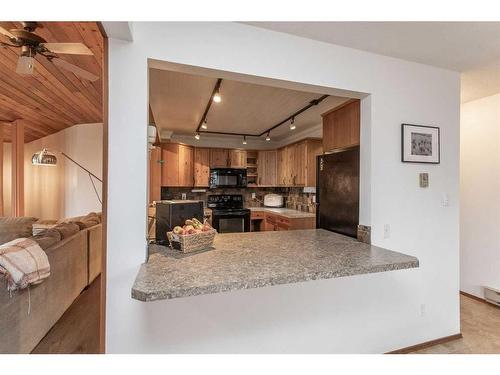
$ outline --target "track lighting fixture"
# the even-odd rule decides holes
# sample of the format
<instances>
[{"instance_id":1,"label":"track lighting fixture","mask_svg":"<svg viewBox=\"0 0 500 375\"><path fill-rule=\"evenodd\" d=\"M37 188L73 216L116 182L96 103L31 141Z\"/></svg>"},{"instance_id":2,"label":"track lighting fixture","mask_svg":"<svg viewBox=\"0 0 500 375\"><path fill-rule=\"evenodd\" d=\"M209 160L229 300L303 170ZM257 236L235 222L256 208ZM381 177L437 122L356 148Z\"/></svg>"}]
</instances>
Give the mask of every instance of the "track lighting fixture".
<instances>
[{"instance_id":1,"label":"track lighting fixture","mask_svg":"<svg viewBox=\"0 0 500 375\"><path fill-rule=\"evenodd\" d=\"M195 139L198 140L200 139L200 134L198 133L195 134Z\"/></svg>"},{"instance_id":2,"label":"track lighting fixture","mask_svg":"<svg viewBox=\"0 0 500 375\"><path fill-rule=\"evenodd\" d=\"M266 141L270 141L271 140L270 136L270 132L268 132L266 137Z\"/></svg>"},{"instance_id":3,"label":"track lighting fixture","mask_svg":"<svg viewBox=\"0 0 500 375\"><path fill-rule=\"evenodd\" d=\"M213 96L213 101L216 103L220 103L222 99L220 94L218 90L217 90Z\"/></svg>"},{"instance_id":4,"label":"track lighting fixture","mask_svg":"<svg viewBox=\"0 0 500 375\"><path fill-rule=\"evenodd\" d=\"M290 123L290 130L292 130L296 129L296 125L294 124L295 120L294 116L293 118L292 116Z\"/></svg>"},{"instance_id":5,"label":"track lighting fixture","mask_svg":"<svg viewBox=\"0 0 500 375\"><path fill-rule=\"evenodd\" d=\"M201 126L202 129L206 129L208 128L207 123L207 119L205 118Z\"/></svg>"},{"instance_id":6,"label":"track lighting fixture","mask_svg":"<svg viewBox=\"0 0 500 375\"><path fill-rule=\"evenodd\" d=\"M242 144L245 145L247 144L246 136L243 136L243 140Z\"/></svg>"}]
</instances>

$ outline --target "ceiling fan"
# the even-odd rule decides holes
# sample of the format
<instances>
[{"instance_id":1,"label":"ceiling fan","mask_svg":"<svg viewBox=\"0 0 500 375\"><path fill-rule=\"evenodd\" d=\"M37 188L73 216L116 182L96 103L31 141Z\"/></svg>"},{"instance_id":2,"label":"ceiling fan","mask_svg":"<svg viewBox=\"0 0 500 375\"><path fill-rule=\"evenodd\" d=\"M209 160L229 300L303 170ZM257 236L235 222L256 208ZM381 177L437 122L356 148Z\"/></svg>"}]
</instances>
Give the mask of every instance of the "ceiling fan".
<instances>
[{"instance_id":1,"label":"ceiling fan","mask_svg":"<svg viewBox=\"0 0 500 375\"><path fill-rule=\"evenodd\" d=\"M41 55L57 66L67 70L82 78L93 82L99 79L99 77L85 70L62 59L57 54L93 55L93 53L87 46L82 43L48 43L45 39L34 33L37 28L42 28L43 26L36 22L22 22L23 29L15 29L7 30L0 26L0 33L9 39L9 43L0 41L0 46L6 46L20 48L21 50L17 65L16 72L20 74L33 74L34 63L36 55Z\"/></svg>"}]
</instances>

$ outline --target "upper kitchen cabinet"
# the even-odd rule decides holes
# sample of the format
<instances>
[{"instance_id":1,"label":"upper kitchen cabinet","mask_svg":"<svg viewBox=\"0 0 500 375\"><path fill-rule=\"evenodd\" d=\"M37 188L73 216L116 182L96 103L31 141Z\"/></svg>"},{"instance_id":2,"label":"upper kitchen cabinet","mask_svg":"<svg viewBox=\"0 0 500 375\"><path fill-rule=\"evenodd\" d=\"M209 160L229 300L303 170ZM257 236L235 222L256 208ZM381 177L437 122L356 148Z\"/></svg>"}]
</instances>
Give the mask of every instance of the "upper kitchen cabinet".
<instances>
[{"instance_id":1,"label":"upper kitchen cabinet","mask_svg":"<svg viewBox=\"0 0 500 375\"><path fill-rule=\"evenodd\" d=\"M258 185L261 186L277 186L277 150L271 150L269 151L258 151L258 158L257 163Z\"/></svg>"},{"instance_id":2,"label":"upper kitchen cabinet","mask_svg":"<svg viewBox=\"0 0 500 375\"><path fill-rule=\"evenodd\" d=\"M277 150L277 185L282 186L288 186L292 183L290 178L291 176L290 166L291 168L291 162L289 162L289 155L290 147L284 147Z\"/></svg>"},{"instance_id":3,"label":"upper kitchen cabinet","mask_svg":"<svg viewBox=\"0 0 500 375\"><path fill-rule=\"evenodd\" d=\"M354 99L336 108L323 114L323 148L324 152L355 146L360 144L360 100Z\"/></svg>"},{"instance_id":4,"label":"upper kitchen cabinet","mask_svg":"<svg viewBox=\"0 0 500 375\"><path fill-rule=\"evenodd\" d=\"M226 149L213 148L211 149L210 150L210 168L227 168L229 163L229 151Z\"/></svg>"},{"instance_id":5,"label":"upper kitchen cabinet","mask_svg":"<svg viewBox=\"0 0 500 375\"><path fill-rule=\"evenodd\" d=\"M229 155L228 157L229 161L229 167L232 168L247 168L247 152L244 150L232 149L228 151Z\"/></svg>"},{"instance_id":6,"label":"upper kitchen cabinet","mask_svg":"<svg viewBox=\"0 0 500 375\"><path fill-rule=\"evenodd\" d=\"M194 185L194 176L193 172L194 166L194 149L192 146L170 143L166 143L162 145L162 179L161 177L162 186L181 187L189 187Z\"/></svg>"},{"instance_id":7,"label":"upper kitchen cabinet","mask_svg":"<svg viewBox=\"0 0 500 375\"><path fill-rule=\"evenodd\" d=\"M162 151L160 147L156 147L151 150L150 157L150 162L149 164L150 168L149 172L150 176L149 193L149 202L157 201L161 199L161 172L163 160L162 159Z\"/></svg>"},{"instance_id":8,"label":"upper kitchen cabinet","mask_svg":"<svg viewBox=\"0 0 500 375\"><path fill-rule=\"evenodd\" d=\"M316 186L316 156L322 154L322 141L319 139L307 139L284 147L278 150L277 158L278 160L277 167L278 185L283 186L313 187Z\"/></svg>"},{"instance_id":9,"label":"upper kitchen cabinet","mask_svg":"<svg viewBox=\"0 0 500 375\"><path fill-rule=\"evenodd\" d=\"M210 168L247 168L247 154L245 150L232 149L228 149L212 148L210 151Z\"/></svg>"},{"instance_id":10,"label":"upper kitchen cabinet","mask_svg":"<svg viewBox=\"0 0 500 375\"><path fill-rule=\"evenodd\" d=\"M195 148L194 153L194 187L209 187L210 167L210 148Z\"/></svg>"}]
</instances>

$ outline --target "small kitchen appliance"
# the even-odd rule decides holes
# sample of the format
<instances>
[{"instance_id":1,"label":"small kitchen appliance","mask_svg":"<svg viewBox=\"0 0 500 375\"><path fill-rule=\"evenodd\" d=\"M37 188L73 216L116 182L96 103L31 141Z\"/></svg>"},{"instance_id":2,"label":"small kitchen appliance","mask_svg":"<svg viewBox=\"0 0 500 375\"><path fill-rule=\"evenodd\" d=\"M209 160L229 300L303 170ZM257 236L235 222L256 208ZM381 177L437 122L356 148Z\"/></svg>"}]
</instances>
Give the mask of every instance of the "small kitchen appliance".
<instances>
[{"instance_id":1,"label":"small kitchen appliance","mask_svg":"<svg viewBox=\"0 0 500 375\"><path fill-rule=\"evenodd\" d=\"M269 207L283 207L283 196L278 194L266 194L264 197L264 206Z\"/></svg>"},{"instance_id":2,"label":"small kitchen appliance","mask_svg":"<svg viewBox=\"0 0 500 375\"><path fill-rule=\"evenodd\" d=\"M156 202L156 220L155 235L156 243L163 245L168 245L167 232L171 232L175 226L182 226L187 219L195 218L203 222L204 218L204 214L203 201L189 200L164 200Z\"/></svg>"}]
</instances>

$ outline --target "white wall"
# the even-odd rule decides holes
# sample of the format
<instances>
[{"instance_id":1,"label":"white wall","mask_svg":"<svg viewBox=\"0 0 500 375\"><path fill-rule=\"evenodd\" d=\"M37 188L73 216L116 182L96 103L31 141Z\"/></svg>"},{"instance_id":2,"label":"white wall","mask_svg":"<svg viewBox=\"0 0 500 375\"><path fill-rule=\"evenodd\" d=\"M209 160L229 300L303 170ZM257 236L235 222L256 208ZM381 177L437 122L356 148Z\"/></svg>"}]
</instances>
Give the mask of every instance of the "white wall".
<instances>
[{"instance_id":1,"label":"white wall","mask_svg":"<svg viewBox=\"0 0 500 375\"><path fill-rule=\"evenodd\" d=\"M454 334L459 333L459 228L458 205L459 181L459 75L453 72L233 23L134 23L134 43L110 39L109 50L109 187L106 339L108 352L353 352L364 353L383 352ZM372 225L372 239L374 244L417 256L422 264L419 269L258 289L151 303L142 303L131 299L130 290L145 253L147 149L146 145L147 105L147 58L277 79L372 94L362 101L362 140L364 148L361 155L362 223ZM402 164L400 160L400 123L441 126L442 144L440 165ZM418 172L430 172L430 187L425 190L418 187ZM383 239L383 225L391 224L391 239ZM442 193L449 193L450 207L441 207Z\"/></svg>"},{"instance_id":2,"label":"white wall","mask_svg":"<svg viewBox=\"0 0 500 375\"><path fill-rule=\"evenodd\" d=\"M461 199L460 210L461 290L480 297L484 297L482 287L487 286L495 287L500 289L500 94L462 104L461 112L461 172L460 191Z\"/></svg>"},{"instance_id":3,"label":"white wall","mask_svg":"<svg viewBox=\"0 0 500 375\"><path fill-rule=\"evenodd\" d=\"M46 219L57 219L82 215L92 211L97 212L101 211L101 205L97 198L87 173L56 152L58 160L57 166L53 167L47 166L33 166L30 159L34 153L44 148L64 152L99 177L102 177L102 123L96 124L79 124L26 144L25 145L25 215ZM100 197L102 197L102 184L98 181L94 181Z\"/></svg>"}]
</instances>

